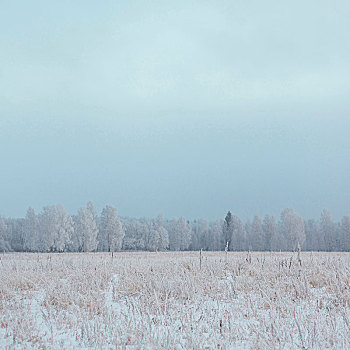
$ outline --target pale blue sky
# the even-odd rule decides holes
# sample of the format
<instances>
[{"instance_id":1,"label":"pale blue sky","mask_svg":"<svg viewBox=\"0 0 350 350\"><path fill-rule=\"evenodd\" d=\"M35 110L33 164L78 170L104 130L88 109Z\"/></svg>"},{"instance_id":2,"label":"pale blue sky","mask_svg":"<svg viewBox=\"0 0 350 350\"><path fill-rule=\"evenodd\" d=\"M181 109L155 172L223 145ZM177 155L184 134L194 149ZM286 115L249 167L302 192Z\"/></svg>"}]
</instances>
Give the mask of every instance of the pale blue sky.
<instances>
[{"instance_id":1,"label":"pale blue sky","mask_svg":"<svg viewBox=\"0 0 350 350\"><path fill-rule=\"evenodd\" d=\"M278 215L283 208L291 206L304 217L318 217L323 207L328 207L337 219L350 212L350 113L350 3L346 1L181 1L35 1L0 1L0 215L23 216L29 204L39 211L43 205L63 203L72 213L91 199L99 210L106 204L114 204L123 216L154 216L162 212L166 217L183 216L190 218L223 218L229 209L243 218L270 213Z\"/></svg>"}]
</instances>

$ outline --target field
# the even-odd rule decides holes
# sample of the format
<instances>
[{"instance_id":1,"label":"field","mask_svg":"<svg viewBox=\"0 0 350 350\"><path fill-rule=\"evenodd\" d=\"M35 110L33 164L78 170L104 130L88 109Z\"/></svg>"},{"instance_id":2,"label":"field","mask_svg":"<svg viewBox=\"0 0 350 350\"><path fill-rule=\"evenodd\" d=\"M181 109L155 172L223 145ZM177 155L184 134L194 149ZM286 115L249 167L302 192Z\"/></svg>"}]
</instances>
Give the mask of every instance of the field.
<instances>
[{"instance_id":1,"label":"field","mask_svg":"<svg viewBox=\"0 0 350 350\"><path fill-rule=\"evenodd\" d=\"M301 253L300 262L296 253L241 253L203 252L201 262L198 252L172 253L121 252L113 255L105 253L63 254L5 254L0 256L0 348L33 349L86 348L119 349L323 349L327 348L350 349L350 255L346 253Z\"/></svg>"}]
</instances>

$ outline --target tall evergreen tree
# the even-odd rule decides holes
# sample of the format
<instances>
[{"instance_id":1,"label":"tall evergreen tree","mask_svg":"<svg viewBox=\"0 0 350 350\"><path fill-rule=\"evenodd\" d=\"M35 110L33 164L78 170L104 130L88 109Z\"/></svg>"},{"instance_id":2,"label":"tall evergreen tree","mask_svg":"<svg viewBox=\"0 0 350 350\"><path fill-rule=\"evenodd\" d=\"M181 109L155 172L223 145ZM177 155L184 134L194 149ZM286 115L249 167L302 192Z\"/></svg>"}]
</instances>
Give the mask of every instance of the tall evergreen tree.
<instances>
[{"instance_id":1,"label":"tall evergreen tree","mask_svg":"<svg viewBox=\"0 0 350 350\"><path fill-rule=\"evenodd\" d=\"M231 244L233 232L233 219L232 215L230 211L228 211L227 215L226 215L223 227L224 246L223 249L223 251L227 243L229 250L231 250Z\"/></svg>"}]
</instances>

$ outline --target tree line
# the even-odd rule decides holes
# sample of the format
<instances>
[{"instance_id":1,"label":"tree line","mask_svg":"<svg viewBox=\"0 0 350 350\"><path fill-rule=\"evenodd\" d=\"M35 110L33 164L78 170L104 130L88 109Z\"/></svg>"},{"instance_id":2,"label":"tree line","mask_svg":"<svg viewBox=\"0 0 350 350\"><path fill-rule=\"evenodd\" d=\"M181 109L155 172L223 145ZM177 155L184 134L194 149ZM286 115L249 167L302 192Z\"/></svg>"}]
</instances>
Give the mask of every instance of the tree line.
<instances>
[{"instance_id":1,"label":"tree line","mask_svg":"<svg viewBox=\"0 0 350 350\"><path fill-rule=\"evenodd\" d=\"M93 204L90 202L85 206L79 209L77 215L70 215L63 205L45 206L40 213L36 214L33 208L28 208L25 218L8 218L0 217L0 252L87 252L104 251L111 252L123 250L170 251L202 250L218 251L227 249L231 251L287 251L296 250L298 246L307 251L350 251L350 215L344 216L340 222L334 222L328 209L323 210L318 220L305 220L291 208L284 209L278 220L272 215L266 215L263 219L256 215L253 219L243 222L240 218L229 211L223 220L210 221L204 220L187 220L183 217L171 220L164 219L161 215L154 219L119 218L116 207L109 205L105 206L100 215L96 214Z\"/></svg>"}]
</instances>

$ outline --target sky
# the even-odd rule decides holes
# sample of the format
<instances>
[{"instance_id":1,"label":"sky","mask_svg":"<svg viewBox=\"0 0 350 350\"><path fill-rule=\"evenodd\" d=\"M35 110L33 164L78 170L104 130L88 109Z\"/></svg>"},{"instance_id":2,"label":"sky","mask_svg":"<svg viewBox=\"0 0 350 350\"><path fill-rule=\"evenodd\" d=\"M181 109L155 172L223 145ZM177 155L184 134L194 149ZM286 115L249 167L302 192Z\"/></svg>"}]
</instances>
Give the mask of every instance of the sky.
<instances>
[{"instance_id":1,"label":"sky","mask_svg":"<svg viewBox=\"0 0 350 350\"><path fill-rule=\"evenodd\" d=\"M176 217L217 219L224 218L228 210L245 219L268 213L278 216L285 207L292 207L305 218L318 218L323 208L328 208L336 220L350 213L350 4L348 0L321 1L170 1L66 1L0 1L0 215L23 218L29 205L39 212L44 205L63 204L72 214L92 200L98 212L107 204L116 206L120 216L153 217L161 213L168 218Z\"/></svg>"}]
</instances>

